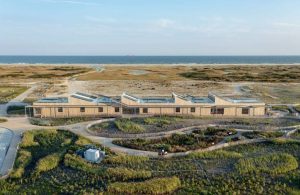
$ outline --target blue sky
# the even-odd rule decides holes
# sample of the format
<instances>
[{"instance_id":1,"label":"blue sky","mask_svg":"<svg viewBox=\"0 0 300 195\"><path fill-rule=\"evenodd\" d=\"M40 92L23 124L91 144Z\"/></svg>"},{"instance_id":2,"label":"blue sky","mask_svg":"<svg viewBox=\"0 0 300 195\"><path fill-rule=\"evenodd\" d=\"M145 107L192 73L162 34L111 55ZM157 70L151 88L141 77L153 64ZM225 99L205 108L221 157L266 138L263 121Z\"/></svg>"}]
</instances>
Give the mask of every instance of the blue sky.
<instances>
[{"instance_id":1,"label":"blue sky","mask_svg":"<svg viewBox=\"0 0 300 195\"><path fill-rule=\"evenodd\" d=\"M300 55L300 0L295 0L0 0L0 55Z\"/></svg>"}]
</instances>

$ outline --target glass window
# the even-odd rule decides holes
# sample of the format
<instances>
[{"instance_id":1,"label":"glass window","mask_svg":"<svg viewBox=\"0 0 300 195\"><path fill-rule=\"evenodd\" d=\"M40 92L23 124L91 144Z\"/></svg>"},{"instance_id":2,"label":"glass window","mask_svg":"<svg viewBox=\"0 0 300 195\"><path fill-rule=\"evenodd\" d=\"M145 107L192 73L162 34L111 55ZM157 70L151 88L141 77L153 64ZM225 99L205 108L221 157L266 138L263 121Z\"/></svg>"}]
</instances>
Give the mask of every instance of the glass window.
<instances>
[{"instance_id":1,"label":"glass window","mask_svg":"<svg viewBox=\"0 0 300 195\"><path fill-rule=\"evenodd\" d=\"M58 110L58 112L63 112L63 108L61 107L59 107Z\"/></svg>"},{"instance_id":2,"label":"glass window","mask_svg":"<svg viewBox=\"0 0 300 195\"><path fill-rule=\"evenodd\" d=\"M242 114L247 115L249 114L249 108L242 108Z\"/></svg>"},{"instance_id":3,"label":"glass window","mask_svg":"<svg viewBox=\"0 0 300 195\"><path fill-rule=\"evenodd\" d=\"M148 113L148 108L143 108L143 113Z\"/></svg>"},{"instance_id":4,"label":"glass window","mask_svg":"<svg viewBox=\"0 0 300 195\"><path fill-rule=\"evenodd\" d=\"M98 107L98 112L103 112L103 107Z\"/></svg>"},{"instance_id":5,"label":"glass window","mask_svg":"<svg viewBox=\"0 0 300 195\"><path fill-rule=\"evenodd\" d=\"M193 113L195 113L196 110L195 107L193 107L189 110Z\"/></svg>"},{"instance_id":6,"label":"glass window","mask_svg":"<svg viewBox=\"0 0 300 195\"><path fill-rule=\"evenodd\" d=\"M120 112L120 108L119 107L115 107L115 111L116 113Z\"/></svg>"},{"instance_id":7,"label":"glass window","mask_svg":"<svg viewBox=\"0 0 300 195\"><path fill-rule=\"evenodd\" d=\"M80 112L85 112L85 107L80 107Z\"/></svg>"},{"instance_id":8,"label":"glass window","mask_svg":"<svg viewBox=\"0 0 300 195\"><path fill-rule=\"evenodd\" d=\"M211 114L222 114L223 116L224 112L224 108L217 108L213 107L215 108L211 108Z\"/></svg>"}]
</instances>

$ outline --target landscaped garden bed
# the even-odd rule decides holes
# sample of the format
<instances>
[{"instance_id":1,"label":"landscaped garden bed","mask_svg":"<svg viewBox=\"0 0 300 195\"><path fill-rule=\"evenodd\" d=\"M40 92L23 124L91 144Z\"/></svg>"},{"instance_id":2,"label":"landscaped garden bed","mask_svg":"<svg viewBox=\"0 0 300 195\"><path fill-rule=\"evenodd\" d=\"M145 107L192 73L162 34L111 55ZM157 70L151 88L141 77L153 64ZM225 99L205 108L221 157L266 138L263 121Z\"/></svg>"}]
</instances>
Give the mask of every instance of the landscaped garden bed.
<instances>
[{"instance_id":1,"label":"landscaped garden bed","mask_svg":"<svg viewBox=\"0 0 300 195\"><path fill-rule=\"evenodd\" d=\"M201 120L192 118L185 118L166 116L153 116L155 117L137 118L119 118L114 121L108 121L93 125L89 128L92 132L97 134L109 133L130 134L149 133L167 131L182 128L186 126L197 124L201 124Z\"/></svg>"},{"instance_id":2,"label":"landscaped garden bed","mask_svg":"<svg viewBox=\"0 0 300 195\"><path fill-rule=\"evenodd\" d=\"M84 122L89 121L96 120L95 118L79 117L76 117L72 118L31 118L30 121L31 124L39 126L58 126L69 125Z\"/></svg>"},{"instance_id":3,"label":"landscaped garden bed","mask_svg":"<svg viewBox=\"0 0 300 195\"><path fill-rule=\"evenodd\" d=\"M300 156L300 143L290 141L282 142L269 141L261 143L234 146L221 150L192 153L184 157L152 159L144 156L115 155L105 148L107 155L100 164L91 164L76 154L76 150L84 148L86 144L96 144L84 138L67 131L45 130L25 132L11 177L0 181L0 190L2 194L125 194L130 193L139 194L233 194L238 192L242 194L299 194L300 190L299 182L300 178L299 162ZM43 166L50 162L51 166Z\"/></svg>"},{"instance_id":4,"label":"landscaped garden bed","mask_svg":"<svg viewBox=\"0 0 300 195\"><path fill-rule=\"evenodd\" d=\"M169 137L166 137L154 139L134 139L116 140L112 143L126 147L136 149L148 151L159 151L161 148L168 152L174 153L179 152L183 152L200 149L206 148L214 145L220 142L225 138L230 135L235 135L236 131L229 129L221 129L210 127L205 130L195 130L189 134L173 134Z\"/></svg>"},{"instance_id":5,"label":"landscaped garden bed","mask_svg":"<svg viewBox=\"0 0 300 195\"><path fill-rule=\"evenodd\" d=\"M282 132L277 132L279 131L274 132L270 131L269 132L265 131L255 131L251 132L246 132L242 133L243 136L249 139L266 138L276 138L281 137L285 134Z\"/></svg>"}]
</instances>

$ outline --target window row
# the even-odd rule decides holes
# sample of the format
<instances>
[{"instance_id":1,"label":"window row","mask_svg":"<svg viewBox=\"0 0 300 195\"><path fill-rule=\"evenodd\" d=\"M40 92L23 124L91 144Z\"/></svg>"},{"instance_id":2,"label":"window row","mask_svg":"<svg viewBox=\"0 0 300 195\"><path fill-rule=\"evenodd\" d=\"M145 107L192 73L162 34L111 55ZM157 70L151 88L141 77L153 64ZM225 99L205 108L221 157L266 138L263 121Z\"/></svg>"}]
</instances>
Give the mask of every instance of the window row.
<instances>
[{"instance_id":1,"label":"window row","mask_svg":"<svg viewBox=\"0 0 300 195\"><path fill-rule=\"evenodd\" d=\"M104 112L104 111L103 107L98 107L98 112L100 113ZM83 113L85 112L86 108L84 107L80 107L80 112ZM64 108L63 107L59 107L58 110L58 112L64 112ZM115 107L115 111L116 113L120 112L120 108L119 107Z\"/></svg>"}]
</instances>

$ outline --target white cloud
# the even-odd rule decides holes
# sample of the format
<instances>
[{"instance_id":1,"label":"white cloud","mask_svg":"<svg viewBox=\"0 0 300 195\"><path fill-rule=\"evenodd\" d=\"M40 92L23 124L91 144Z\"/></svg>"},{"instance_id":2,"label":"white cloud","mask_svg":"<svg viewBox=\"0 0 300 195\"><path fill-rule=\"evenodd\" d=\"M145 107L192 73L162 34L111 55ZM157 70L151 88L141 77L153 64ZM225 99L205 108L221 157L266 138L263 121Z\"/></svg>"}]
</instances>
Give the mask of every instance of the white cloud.
<instances>
[{"instance_id":1,"label":"white cloud","mask_svg":"<svg viewBox=\"0 0 300 195\"><path fill-rule=\"evenodd\" d=\"M175 21L168 19L162 18L164 19L160 19L155 22L155 25L160 28L167 28L173 26L175 23Z\"/></svg>"}]
</instances>

